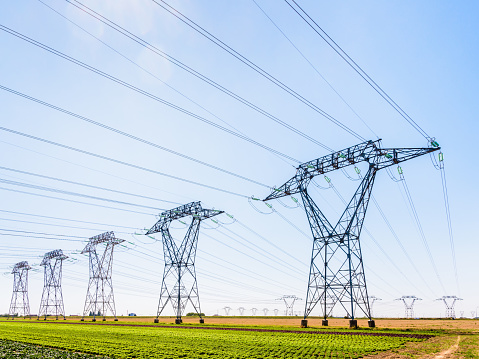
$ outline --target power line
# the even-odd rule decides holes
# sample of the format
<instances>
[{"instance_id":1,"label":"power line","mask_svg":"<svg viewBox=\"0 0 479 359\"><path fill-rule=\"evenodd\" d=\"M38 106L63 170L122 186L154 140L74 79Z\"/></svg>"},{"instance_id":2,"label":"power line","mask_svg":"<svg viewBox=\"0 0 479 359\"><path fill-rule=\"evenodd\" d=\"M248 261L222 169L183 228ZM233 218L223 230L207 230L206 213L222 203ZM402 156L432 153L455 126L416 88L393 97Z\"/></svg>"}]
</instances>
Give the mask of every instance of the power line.
<instances>
[{"instance_id":1,"label":"power line","mask_svg":"<svg viewBox=\"0 0 479 359\"><path fill-rule=\"evenodd\" d=\"M43 175L21 170L4 167L0 165L0 170L4 170L19 173L37 177L66 183L72 184L89 188L97 189L111 192L146 199L163 202L178 205L182 204L178 202L169 201L156 198L120 191L102 187L87 184L54 177L48 176Z\"/></svg>"},{"instance_id":2,"label":"power line","mask_svg":"<svg viewBox=\"0 0 479 359\"><path fill-rule=\"evenodd\" d=\"M56 227L69 228L87 230L100 232L105 229L91 228L81 227L75 226L71 226L56 224L39 222L20 220L16 219L0 218L0 221L6 221L22 223L33 224ZM130 234L130 232L125 232L115 231L115 233Z\"/></svg>"},{"instance_id":3,"label":"power line","mask_svg":"<svg viewBox=\"0 0 479 359\"><path fill-rule=\"evenodd\" d=\"M212 186L204 184L194 181L182 178L177 176L171 175L144 167L108 157L83 150L66 145L27 134L17 131L2 127L0 127L0 130L4 131L38 141L73 151L108 161L144 171L152 173L173 179L202 187L211 189L236 196L246 198L250 196L243 195L238 193Z\"/></svg>"},{"instance_id":4,"label":"power line","mask_svg":"<svg viewBox=\"0 0 479 359\"><path fill-rule=\"evenodd\" d=\"M177 59L167 54L160 49L122 27L116 23L110 20L78 1L74 1L82 6L81 7L67 0L72 5L116 31L127 37L138 44L175 65L199 79L238 101L293 132L308 140L329 151L333 151L330 148L273 115L226 88L204 75L188 66Z\"/></svg>"},{"instance_id":5,"label":"power line","mask_svg":"<svg viewBox=\"0 0 479 359\"><path fill-rule=\"evenodd\" d=\"M425 138L429 141L433 140L397 103L360 67L325 31L313 20L295 0L284 0L325 42L358 74L393 108L417 131ZM294 3L294 6L290 3Z\"/></svg>"},{"instance_id":6,"label":"power line","mask_svg":"<svg viewBox=\"0 0 479 359\"><path fill-rule=\"evenodd\" d=\"M36 185L20 182L8 180L0 178L0 183L8 184L11 185L24 187L38 190L45 191L73 196L76 196L100 201L104 201L118 204L138 207L156 210L157 211L162 211L166 209L162 208L147 206L134 203L127 202L106 198L88 195L76 192L67 191L54 188Z\"/></svg>"},{"instance_id":7,"label":"power line","mask_svg":"<svg viewBox=\"0 0 479 359\"><path fill-rule=\"evenodd\" d=\"M88 205L105 208L134 213L145 215L154 215L150 213L149 213L119 208L102 205L98 204L90 203L68 199L41 194L37 193L27 192L10 188L0 187L0 190L2 190L19 193L31 195L46 198L60 200L72 203L75 203Z\"/></svg>"},{"instance_id":8,"label":"power line","mask_svg":"<svg viewBox=\"0 0 479 359\"><path fill-rule=\"evenodd\" d=\"M152 1L171 14L200 34L227 52L265 78L289 94L297 99L310 108L324 117L328 120L347 132L361 141L365 141L365 139L357 133L311 102L260 67L252 62L209 32L192 20L164 1L162 0L159 1L153 0ZM160 2L166 5L166 6L160 4ZM72 1L78 2L77 0Z\"/></svg>"},{"instance_id":9,"label":"power line","mask_svg":"<svg viewBox=\"0 0 479 359\"><path fill-rule=\"evenodd\" d=\"M0 89L4 90L29 100L40 104L66 114L94 125L113 132L126 137L142 143L186 159L205 166L230 175L261 186L269 188L269 186L241 175L225 170L221 168L183 154L152 142L133 135L85 117L35 98L14 90L1 85L0 84Z\"/></svg>"},{"instance_id":10,"label":"power line","mask_svg":"<svg viewBox=\"0 0 479 359\"><path fill-rule=\"evenodd\" d=\"M413 215L413 218L415 222L421 238L424 245L430 261L433 267L434 271L443 291L446 292L445 288L441 279L429 246L421 224L410 193L403 173L401 173L401 177L404 190L406 194L409 205Z\"/></svg>"},{"instance_id":11,"label":"power line","mask_svg":"<svg viewBox=\"0 0 479 359\"><path fill-rule=\"evenodd\" d=\"M53 54L84 68L101 76L156 101L174 109L191 117L199 120L205 123L230 134L276 154L295 162L301 162L269 147L262 144L248 137L227 128L185 109L137 87L104 72L65 54L17 32L7 27L0 24L0 29L16 37L34 45Z\"/></svg>"},{"instance_id":12,"label":"power line","mask_svg":"<svg viewBox=\"0 0 479 359\"><path fill-rule=\"evenodd\" d=\"M352 107L339 93L325 77L321 73L296 45L292 41L284 32L273 20L257 2L256 0L252 0L254 3L269 20L274 26L283 36L295 49L300 55L312 68L321 78L332 90L341 100L354 114L372 133L376 138L380 138L379 137L366 122Z\"/></svg>"},{"instance_id":13,"label":"power line","mask_svg":"<svg viewBox=\"0 0 479 359\"><path fill-rule=\"evenodd\" d=\"M27 216L31 216L41 218L51 219L65 221L81 223L92 224L110 227L121 228L131 229L135 230L139 228L132 227L129 227L121 225L116 225L100 223L96 222L84 221L76 219L71 219L55 217L28 213L5 210L0 209L0 212L18 215Z\"/></svg>"},{"instance_id":14,"label":"power line","mask_svg":"<svg viewBox=\"0 0 479 359\"><path fill-rule=\"evenodd\" d=\"M455 278L458 294L460 294L460 289L459 284L457 267L455 251L454 240L452 225L449 203L447 185L443 157L442 153L440 153L440 165L441 179L443 190L443 196L447 222L452 257L453 261L453 265Z\"/></svg>"}]
</instances>

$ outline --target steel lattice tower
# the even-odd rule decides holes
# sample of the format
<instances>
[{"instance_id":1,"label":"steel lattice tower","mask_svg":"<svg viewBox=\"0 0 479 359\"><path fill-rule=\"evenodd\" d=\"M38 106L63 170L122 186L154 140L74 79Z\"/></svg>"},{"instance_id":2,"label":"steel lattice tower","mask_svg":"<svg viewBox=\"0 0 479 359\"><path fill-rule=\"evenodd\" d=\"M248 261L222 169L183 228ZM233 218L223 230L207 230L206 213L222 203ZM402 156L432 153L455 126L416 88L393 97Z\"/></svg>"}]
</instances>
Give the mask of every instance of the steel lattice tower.
<instances>
[{"instance_id":1,"label":"steel lattice tower","mask_svg":"<svg viewBox=\"0 0 479 359\"><path fill-rule=\"evenodd\" d=\"M170 301L176 313L176 324L182 324L181 317L188 302L190 302L200 317L200 323L204 323L201 313L195 266L195 261L200 225L202 220L224 213L223 211L211 209L203 209L200 202L192 202L170 210L161 213L159 221L146 233L147 235L160 232L162 236L164 259L165 264L156 321L158 323L158 318L166 306ZM192 217L191 223L188 228L185 236L179 248L171 235L169 230L171 222L188 216Z\"/></svg>"},{"instance_id":2,"label":"steel lattice tower","mask_svg":"<svg viewBox=\"0 0 479 359\"><path fill-rule=\"evenodd\" d=\"M328 325L327 319L336 304L339 303L351 319L349 327L357 327L355 315L358 308L369 320L369 326L374 327L376 323L372 319L360 244L359 240L372 189L377 172L382 169L426 154L440 149L436 142L431 142L432 148L393 148L389 149L380 147L380 140L365 142L302 164L297 169L295 176L278 188L274 188L271 194L263 200L266 201L300 193L313 236L313 246L304 317L301 326L307 326L307 318L319 302L323 312L323 325ZM308 185L315 176L322 175L364 161L368 163L369 167L359 186L336 225L331 224L307 192Z\"/></svg>"},{"instance_id":3,"label":"steel lattice tower","mask_svg":"<svg viewBox=\"0 0 479 359\"><path fill-rule=\"evenodd\" d=\"M276 299L277 300L282 300L285 304L286 307L285 312L285 316L294 316L294 309L293 311L294 304L296 300L302 300L302 298L299 298L294 295L285 295L280 298Z\"/></svg>"},{"instance_id":4,"label":"steel lattice tower","mask_svg":"<svg viewBox=\"0 0 479 359\"><path fill-rule=\"evenodd\" d=\"M374 296L369 296L371 312L371 316L373 317L373 307L375 302L377 301L381 301L382 299L377 297L373 295Z\"/></svg>"},{"instance_id":5,"label":"steel lattice tower","mask_svg":"<svg viewBox=\"0 0 479 359\"><path fill-rule=\"evenodd\" d=\"M414 317L414 305L415 301L422 300L422 299L415 296L403 296L400 298L394 300L399 300L403 302L405 307L405 317L408 319L413 319Z\"/></svg>"},{"instance_id":6,"label":"steel lattice tower","mask_svg":"<svg viewBox=\"0 0 479 359\"><path fill-rule=\"evenodd\" d=\"M117 321L112 282L112 271L113 251L115 246L125 240L115 238L114 232L107 232L90 238L88 243L80 254L89 253L89 272L90 278L85 303L82 320L91 313L93 314L93 321L96 321L96 316L103 316L103 320L106 320L105 316L108 310L110 311ZM106 247L102 250L99 250L98 245L103 245Z\"/></svg>"},{"instance_id":7,"label":"steel lattice tower","mask_svg":"<svg viewBox=\"0 0 479 359\"><path fill-rule=\"evenodd\" d=\"M44 319L45 321L48 315L55 315L57 320L59 315L65 317L64 305L63 301L61 284L62 274L62 266L63 260L69 258L63 254L62 250L55 250L45 254L40 266L44 266L44 286L38 317L39 318L44 315Z\"/></svg>"},{"instance_id":8,"label":"steel lattice tower","mask_svg":"<svg viewBox=\"0 0 479 359\"><path fill-rule=\"evenodd\" d=\"M435 300L438 301L443 301L446 307L446 317L453 318L455 318L455 307L456 301L464 300L455 296L444 296L442 297Z\"/></svg>"},{"instance_id":9,"label":"steel lattice tower","mask_svg":"<svg viewBox=\"0 0 479 359\"><path fill-rule=\"evenodd\" d=\"M21 316L22 313L24 318L30 316L30 309L28 295L28 272L31 268L26 260L15 264L11 273L14 274L13 294L9 311L9 315L13 320L15 316Z\"/></svg>"}]
</instances>

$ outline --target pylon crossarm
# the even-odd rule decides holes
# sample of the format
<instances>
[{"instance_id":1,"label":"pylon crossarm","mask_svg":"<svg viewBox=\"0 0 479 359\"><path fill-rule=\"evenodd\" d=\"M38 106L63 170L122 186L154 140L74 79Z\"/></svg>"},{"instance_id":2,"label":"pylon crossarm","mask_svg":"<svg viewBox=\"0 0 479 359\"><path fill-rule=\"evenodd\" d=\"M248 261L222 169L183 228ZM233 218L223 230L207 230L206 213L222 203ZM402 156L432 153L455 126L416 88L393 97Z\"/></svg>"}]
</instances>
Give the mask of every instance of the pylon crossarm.
<instances>
[{"instance_id":1,"label":"pylon crossarm","mask_svg":"<svg viewBox=\"0 0 479 359\"><path fill-rule=\"evenodd\" d=\"M321 175L362 162L367 162L371 165L373 165L379 170L435 151L440 150L439 146L426 148L380 148L380 140L374 141L367 141L357 145L341 150L302 164L298 166L295 176L278 188L274 188L269 196L265 198L265 201L279 198L301 192L315 176Z\"/></svg>"},{"instance_id":2,"label":"pylon crossarm","mask_svg":"<svg viewBox=\"0 0 479 359\"><path fill-rule=\"evenodd\" d=\"M217 210L211 209L202 209L201 202L192 202L164 212L160 213L160 218L151 229L147 231L146 235L153 234L161 231L173 221L188 216L192 216L199 219L205 219L224 213L224 211Z\"/></svg>"}]
</instances>

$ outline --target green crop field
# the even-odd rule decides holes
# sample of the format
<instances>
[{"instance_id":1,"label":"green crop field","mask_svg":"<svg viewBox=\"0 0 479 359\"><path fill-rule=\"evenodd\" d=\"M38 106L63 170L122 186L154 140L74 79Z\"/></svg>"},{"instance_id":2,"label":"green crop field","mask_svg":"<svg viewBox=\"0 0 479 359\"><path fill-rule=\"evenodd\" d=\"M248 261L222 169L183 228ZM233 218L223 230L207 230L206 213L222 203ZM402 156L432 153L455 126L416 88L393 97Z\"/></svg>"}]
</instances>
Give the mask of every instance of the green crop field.
<instances>
[{"instance_id":1,"label":"green crop field","mask_svg":"<svg viewBox=\"0 0 479 359\"><path fill-rule=\"evenodd\" d=\"M254 331L203 329L106 325L45 323L37 322L4 322L0 323L0 340L5 340L61 349L89 354L96 354L116 358L297 358L322 357L354 358L403 346L405 342L425 340L419 337L389 336L385 334L364 335L360 332L331 334L316 332L311 333L303 332Z\"/></svg>"}]
</instances>

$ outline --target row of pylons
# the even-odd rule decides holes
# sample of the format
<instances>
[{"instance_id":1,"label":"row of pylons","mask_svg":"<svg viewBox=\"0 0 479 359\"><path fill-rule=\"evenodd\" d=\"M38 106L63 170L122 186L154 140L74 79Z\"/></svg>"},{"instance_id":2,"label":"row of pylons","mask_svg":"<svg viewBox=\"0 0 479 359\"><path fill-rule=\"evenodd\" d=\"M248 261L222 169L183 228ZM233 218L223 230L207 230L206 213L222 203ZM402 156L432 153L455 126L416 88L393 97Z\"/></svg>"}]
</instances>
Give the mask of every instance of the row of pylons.
<instances>
[{"instance_id":1,"label":"row of pylons","mask_svg":"<svg viewBox=\"0 0 479 359\"><path fill-rule=\"evenodd\" d=\"M104 320L108 309L117 321L111 276L114 246L124 241L116 238L113 232L107 232L90 238L88 243L81 253L89 255L89 282L82 319L87 315L92 314L95 322L97 315L103 315ZM45 254L40 265L44 267L44 285L38 318L52 316L65 318L65 314L61 284L62 278L62 269L63 261L68 258L62 250L58 249ZM27 261L16 263L12 271L14 278L13 293L9 313L9 317L13 318L17 316L31 317L28 295L28 272L31 268ZM104 250L99 250L98 244L105 244Z\"/></svg>"}]
</instances>

